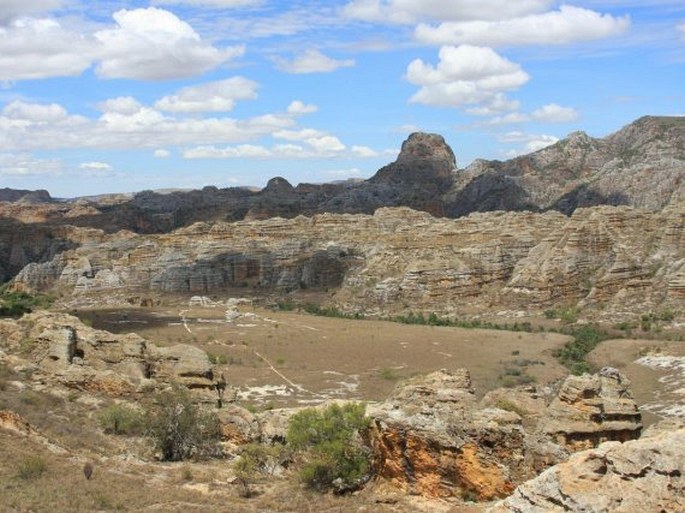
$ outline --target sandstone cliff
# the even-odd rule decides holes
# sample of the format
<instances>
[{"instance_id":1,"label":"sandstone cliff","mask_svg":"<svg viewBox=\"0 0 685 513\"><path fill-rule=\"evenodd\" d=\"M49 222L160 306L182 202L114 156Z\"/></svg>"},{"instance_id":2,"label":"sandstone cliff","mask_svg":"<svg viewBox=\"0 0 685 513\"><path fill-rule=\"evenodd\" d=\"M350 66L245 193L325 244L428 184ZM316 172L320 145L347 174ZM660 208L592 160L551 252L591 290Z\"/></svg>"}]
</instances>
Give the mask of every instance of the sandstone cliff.
<instances>
[{"instance_id":1,"label":"sandstone cliff","mask_svg":"<svg viewBox=\"0 0 685 513\"><path fill-rule=\"evenodd\" d=\"M249 287L258 293L284 293L307 289L327 290L342 309L371 315L416 310L452 315L511 308L535 312L554 304L602 305L596 313L612 320L666 307L681 314L685 288L685 209L672 207L657 213L625 207L598 207L578 210L569 218L558 213L478 213L454 221L407 209L379 209L373 216L324 214L312 217L229 223L197 223L169 234L141 236L127 231L111 235L96 230L68 232L68 239L81 245L59 253L47 262L29 264L15 278L15 287L40 290L55 289L70 295L107 293L110 297L135 291L157 294L220 294L234 287Z\"/></svg>"}]
</instances>

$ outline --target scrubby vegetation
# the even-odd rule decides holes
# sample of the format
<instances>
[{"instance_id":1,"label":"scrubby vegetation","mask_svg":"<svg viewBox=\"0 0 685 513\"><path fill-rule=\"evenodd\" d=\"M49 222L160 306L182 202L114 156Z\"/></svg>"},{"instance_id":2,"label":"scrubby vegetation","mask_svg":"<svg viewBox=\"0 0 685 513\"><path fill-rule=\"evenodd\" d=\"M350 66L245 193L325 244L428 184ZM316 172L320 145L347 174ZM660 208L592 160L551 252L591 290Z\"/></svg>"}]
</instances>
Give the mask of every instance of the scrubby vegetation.
<instances>
[{"instance_id":1,"label":"scrubby vegetation","mask_svg":"<svg viewBox=\"0 0 685 513\"><path fill-rule=\"evenodd\" d=\"M99 413L98 418L99 422L105 433L119 435L140 435L144 433L145 429L145 417L143 413L133 407L123 404L115 404L106 408Z\"/></svg>"},{"instance_id":2,"label":"scrubby vegetation","mask_svg":"<svg viewBox=\"0 0 685 513\"><path fill-rule=\"evenodd\" d=\"M215 456L221 452L218 446L220 435L218 419L214 413L203 409L193 403L189 391L180 387L174 387L172 390L162 393L156 402L149 409L146 416L146 435L152 439L163 460L168 461L179 461L193 457L198 458Z\"/></svg>"},{"instance_id":3,"label":"scrubby vegetation","mask_svg":"<svg viewBox=\"0 0 685 513\"><path fill-rule=\"evenodd\" d=\"M43 294L33 295L22 292L14 292L9 290L6 285L0 288L0 317L19 317L26 313L30 313L35 309L48 308L52 303L54 299L51 297Z\"/></svg>"},{"instance_id":4,"label":"scrubby vegetation","mask_svg":"<svg viewBox=\"0 0 685 513\"><path fill-rule=\"evenodd\" d=\"M363 444L362 433L368 428L369 420L364 413L365 409L363 405L350 403L343 406L333 405L323 410L309 408L301 411L294 415L290 422L287 435L288 446L297 451L301 458L300 478L307 486L320 491L334 490L338 493L356 489L362 485L369 477L369 449Z\"/></svg>"},{"instance_id":5,"label":"scrubby vegetation","mask_svg":"<svg viewBox=\"0 0 685 513\"><path fill-rule=\"evenodd\" d=\"M587 325L577 328L564 330L565 333L573 336L573 340L554 352L554 356L574 374L578 375L591 371L590 365L586 360L587 355L601 342L609 338L609 335L604 331L593 325Z\"/></svg>"}]
</instances>

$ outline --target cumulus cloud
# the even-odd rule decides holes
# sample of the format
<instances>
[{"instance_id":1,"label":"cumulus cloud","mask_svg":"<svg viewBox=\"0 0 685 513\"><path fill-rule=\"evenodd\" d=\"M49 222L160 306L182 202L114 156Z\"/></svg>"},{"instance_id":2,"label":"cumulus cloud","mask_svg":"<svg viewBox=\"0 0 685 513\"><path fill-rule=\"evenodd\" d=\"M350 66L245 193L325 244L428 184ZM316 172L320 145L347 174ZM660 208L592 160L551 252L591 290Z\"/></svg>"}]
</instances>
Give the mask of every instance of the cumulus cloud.
<instances>
[{"instance_id":1,"label":"cumulus cloud","mask_svg":"<svg viewBox=\"0 0 685 513\"><path fill-rule=\"evenodd\" d=\"M102 162L96 161L86 162L79 165L79 169L81 170L81 175L89 177L100 177L109 176L113 170L113 168L110 164Z\"/></svg>"},{"instance_id":2,"label":"cumulus cloud","mask_svg":"<svg viewBox=\"0 0 685 513\"><path fill-rule=\"evenodd\" d=\"M243 55L246 48L242 45L218 49L205 41L186 23L169 11L155 8L129 10L123 9L113 14L116 27L97 31L92 35L82 34L66 29L55 19L18 18L6 27L0 26L0 78L11 81L66 76L77 76L96 63L96 74L102 78L123 78L147 80L158 80L189 77L213 69L229 60Z\"/></svg>"},{"instance_id":3,"label":"cumulus cloud","mask_svg":"<svg viewBox=\"0 0 685 513\"><path fill-rule=\"evenodd\" d=\"M302 115L317 112L319 108L315 105L311 104L306 104L299 100L295 100L288 105L287 111L289 114L296 115Z\"/></svg>"},{"instance_id":4,"label":"cumulus cloud","mask_svg":"<svg viewBox=\"0 0 685 513\"><path fill-rule=\"evenodd\" d=\"M8 22L19 17L45 12L56 9L64 4L64 0L3 0L0 4L0 25Z\"/></svg>"},{"instance_id":5,"label":"cumulus cloud","mask_svg":"<svg viewBox=\"0 0 685 513\"><path fill-rule=\"evenodd\" d=\"M564 107L554 103L543 106L532 113L533 119L543 122L556 123L562 123L574 121L579 118L579 113L574 109L570 107Z\"/></svg>"},{"instance_id":6,"label":"cumulus cloud","mask_svg":"<svg viewBox=\"0 0 685 513\"><path fill-rule=\"evenodd\" d=\"M279 69L287 73L296 74L319 73L331 72L343 67L351 67L355 65L355 61L352 59L338 60L325 55L316 49L311 49L294 58L291 62L285 59L277 59L276 63Z\"/></svg>"},{"instance_id":7,"label":"cumulus cloud","mask_svg":"<svg viewBox=\"0 0 685 513\"><path fill-rule=\"evenodd\" d=\"M257 98L258 83L240 76L236 76L225 80L210 82L195 86L183 88L173 95L163 97L154 104L156 108L164 111L175 112L219 112L232 110L238 100L247 100Z\"/></svg>"},{"instance_id":8,"label":"cumulus cloud","mask_svg":"<svg viewBox=\"0 0 685 513\"><path fill-rule=\"evenodd\" d=\"M154 0L152 3L156 5L179 5L179 4L191 6L215 8L225 8L248 7L261 5L264 0Z\"/></svg>"},{"instance_id":9,"label":"cumulus cloud","mask_svg":"<svg viewBox=\"0 0 685 513\"><path fill-rule=\"evenodd\" d=\"M436 66L426 63L419 59L412 61L407 68L406 78L411 83L422 87L411 97L410 102L439 106L457 106L481 103L490 104L505 99L500 95L504 91L516 89L526 83L531 78L519 65L508 60L489 48L463 45L458 47L447 46L440 49L439 62Z\"/></svg>"},{"instance_id":10,"label":"cumulus cloud","mask_svg":"<svg viewBox=\"0 0 685 513\"><path fill-rule=\"evenodd\" d=\"M56 21L48 19L38 19L24 18L15 21L6 28L0 27L0 77L4 80L20 80L79 75L91 65L94 54L93 42L84 36L67 31Z\"/></svg>"},{"instance_id":11,"label":"cumulus cloud","mask_svg":"<svg viewBox=\"0 0 685 513\"><path fill-rule=\"evenodd\" d=\"M119 113L125 115L130 115L139 111L144 106L134 98L130 96L125 97L120 97L109 99L99 104L98 107L104 112L110 112Z\"/></svg>"},{"instance_id":12,"label":"cumulus cloud","mask_svg":"<svg viewBox=\"0 0 685 513\"><path fill-rule=\"evenodd\" d=\"M631 24L628 16L618 17L568 5L562 5L559 10L540 14L534 14L517 18L491 21L479 20L463 22L446 22L435 26L421 24L415 28L415 38L424 43L438 45L470 44L492 46L541 44L566 44L603 38L623 33Z\"/></svg>"},{"instance_id":13,"label":"cumulus cloud","mask_svg":"<svg viewBox=\"0 0 685 513\"><path fill-rule=\"evenodd\" d=\"M0 176L17 177L24 177L46 175L57 175L63 173L63 163L58 159L42 159L36 158L28 153L0 153Z\"/></svg>"},{"instance_id":14,"label":"cumulus cloud","mask_svg":"<svg viewBox=\"0 0 685 513\"><path fill-rule=\"evenodd\" d=\"M543 12L553 4L553 0L452 0L448 1L442 0L353 0L344 6L342 11L345 16L366 21L387 23L412 24L422 20L446 21L483 20L492 20L505 19L535 13Z\"/></svg>"},{"instance_id":15,"label":"cumulus cloud","mask_svg":"<svg viewBox=\"0 0 685 513\"><path fill-rule=\"evenodd\" d=\"M507 157L512 158L537 151L553 144L554 144L560 140L556 136L542 134L541 135L529 134L519 131L512 131L498 137L498 140L503 143L517 143L522 145L515 149L510 150L506 153Z\"/></svg>"},{"instance_id":16,"label":"cumulus cloud","mask_svg":"<svg viewBox=\"0 0 685 513\"><path fill-rule=\"evenodd\" d=\"M492 116L497 115L503 112L514 111L520 107L520 101L510 99L501 93L497 93L484 104L480 106L467 109L465 110L470 114L480 116Z\"/></svg>"},{"instance_id":17,"label":"cumulus cloud","mask_svg":"<svg viewBox=\"0 0 685 513\"><path fill-rule=\"evenodd\" d=\"M167 115L151 107L134 103L131 98L124 97L105 102L99 106L105 109L99 118L91 119L70 114L61 106L54 104L32 104L15 101L0 109L0 136L5 150L12 151L28 151L36 149L81 148L156 148L184 144L237 143L248 141L290 128L295 124L293 117L285 113L267 114L244 119L226 117L190 118Z\"/></svg>"},{"instance_id":18,"label":"cumulus cloud","mask_svg":"<svg viewBox=\"0 0 685 513\"><path fill-rule=\"evenodd\" d=\"M336 137L332 135L309 129L297 131L281 131L273 134L274 138L292 141L284 144L276 144L270 147L259 145L246 144L233 146L219 147L212 145L205 145L185 150L182 155L186 159L226 159L245 158L268 159L301 159L324 158L371 158L378 157L380 153L366 146L353 146L349 148Z\"/></svg>"},{"instance_id":19,"label":"cumulus cloud","mask_svg":"<svg viewBox=\"0 0 685 513\"><path fill-rule=\"evenodd\" d=\"M105 78L127 78L147 80L160 80L187 77L199 74L214 68L230 59L244 55L245 46L237 46L219 49L202 40L192 27L169 11L151 7L145 9L121 10L112 14L117 27L98 31L94 36L102 46L101 57L96 69L98 76Z\"/></svg>"}]
</instances>

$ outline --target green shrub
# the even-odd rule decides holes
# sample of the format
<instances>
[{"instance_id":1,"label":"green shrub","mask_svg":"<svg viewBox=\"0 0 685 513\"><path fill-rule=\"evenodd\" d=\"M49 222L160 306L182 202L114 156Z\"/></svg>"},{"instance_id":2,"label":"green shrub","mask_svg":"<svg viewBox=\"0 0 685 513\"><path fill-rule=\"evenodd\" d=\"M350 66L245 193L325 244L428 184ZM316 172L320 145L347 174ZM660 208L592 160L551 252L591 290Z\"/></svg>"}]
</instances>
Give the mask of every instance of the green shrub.
<instances>
[{"instance_id":1,"label":"green shrub","mask_svg":"<svg viewBox=\"0 0 685 513\"><path fill-rule=\"evenodd\" d=\"M106 408L98 415L98 419L102 428L104 429L105 433L119 435L138 435L143 434L145 427L145 419L143 414L133 407L123 404L115 404Z\"/></svg>"},{"instance_id":2,"label":"green shrub","mask_svg":"<svg viewBox=\"0 0 685 513\"><path fill-rule=\"evenodd\" d=\"M0 289L0 317L21 317L23 314L32 312L35 308L47 308L52 304L53 300L50 296L39 294L34 296L23 292L10 292L6 286Z\"/></svg>"},{"instance_id":3,"label":"green shrub","mask_svg":"<svg viewBox=\"0 0 685 513\"><path fill-rule=\"evenodd\" d=\"M193 403L190 394L186 389L176 386L171 390L161 394L158 401L149 408L146 417L146 434L154 441L156 448L161 454L163 461L178 461L194 457L205 457L218 455L220 451L218 444L220 439L220 433L218 419L213 412L204 410Z\"/></svg>"},{"instance_id":4,"label":"green shrub","mask_svg":"<svg viewBox=\"0 0 685 513\"><path fill-rule=\"evenodd\" d=\"M47 465L41 456L33 455L27 457L20 462L18 470L17 477L25 480L38 478L46 471Z\"/></svg>"},{"instance_id":5,"label":"green shrub","mask_svg":"<svg viewBox=\"0 0 685 513\"><path fill-rule=\"evenodd\" d=\"M363 443L360 433L368 428L369 420L364 414L364 405L351 403L343 406L332 405L324 410L306 409L294 415L290 421L287 436L288 445L293 449L301 452L305 461L300 471L300 479L311 488L321 491L332 489L337 492L344 492L358 488L369 478L369 450Z\"/></svg>"},{"instance_id":6,"label":"green shrub","mask_svg":"<svg viewBox=\"0 0 685 513\"><path fill-rule=\"evenodd\" d=\"M574 336L573 340L554 352L553 355L574 374L579 375L590 371L590 366L586 360L587 355L601 342L608 338L608 334L595 326L590 325L586 325L576 329L566 331L566 333Z\"/></svg>"}]
</instances>

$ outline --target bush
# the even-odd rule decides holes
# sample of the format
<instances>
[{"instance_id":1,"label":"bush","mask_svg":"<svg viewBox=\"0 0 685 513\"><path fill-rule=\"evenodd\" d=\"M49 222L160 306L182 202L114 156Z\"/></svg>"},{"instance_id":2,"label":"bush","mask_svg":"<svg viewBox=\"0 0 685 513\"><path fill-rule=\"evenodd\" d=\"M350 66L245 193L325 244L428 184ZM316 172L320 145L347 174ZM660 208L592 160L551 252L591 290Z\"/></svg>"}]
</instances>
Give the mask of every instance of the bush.
<instances>
[{"instance_id":1,"label":"bush","mask_svg":"<svg viewBox=\"0 0 685 513\"><path fill-rule=\"evenodd\" d=\"M178 461L194 457L206 457L219 455L220 451L218 444L220 439L220 433L218 419L212 411L205 411L193 403L189 392L185 388L175 387L170 391L162 393L156 404L151 407L147 413L146 424L146 434L153 439L157 450L161 452L162 459L166 461Z\"/></svg>"},{"instance_id":2,"label":"bush","mask_svg":"<svg viewBox=\"0 0 685 513\"><path fill-rule=\"evenodd\" d=\"M578 375L591 371L590 366L586 360L587 355L600 343L608 338L608 334L594 326L590 325L586 325L576 329L565 332L575 337L573 340L554 352L553 355L574 374Z\"/></svg>"},{"instance_id":3,"label":"bush","mask_svg":"<svg viewBox=\"0 0 685 513\"><path fill-rule=\"evenodd\" d=\"M119 435L138 435L143 434L145 427L145 422L144 415L136 409L130 406L123 404L115 404L106 408L98 415L98 419L102 428L104 429L105 433Z\"/></svg>"},{"instance_id":4,"label":"bush","mask_svg":"<svg viewBox=\"0 0 685 513\"><path fill-rule=\"evenodd\" d=\"M17 477L25 480L38 478L47 470L47 466L44 460L39 455L33 455L26 458L20 462Z\"/></svg>"},{"instance_id":5,"label":"bush","mask_svg":"<svg viewBox=\"0 0 685 513\"><path fill-rule=\"evenodd\" d=\"M369 477L369 450L363 443L360 433L368 428L369 420L364 414L365 407L360 404L348 404L341 407L335 404L323 410L306 409L294 415L290 421L287 436L288 445L303 454L304 463L300 471L300 478L305 484L319 491L333 490L343 492L359 488Z\"/></svg>"},{"instance_id":6,"label":"bush","mask_svg":"<svg viewBox=\"0 0 685 513\"><path fill-rule=\"evenodd\" d=\"M48 308L54 300L50 297L45 295L38 295L34 296L23 292L11 292L5 287L0 288L0 317L21 317L23 314L32 312L36 308Z\"/></svg>"}]
</instances>

